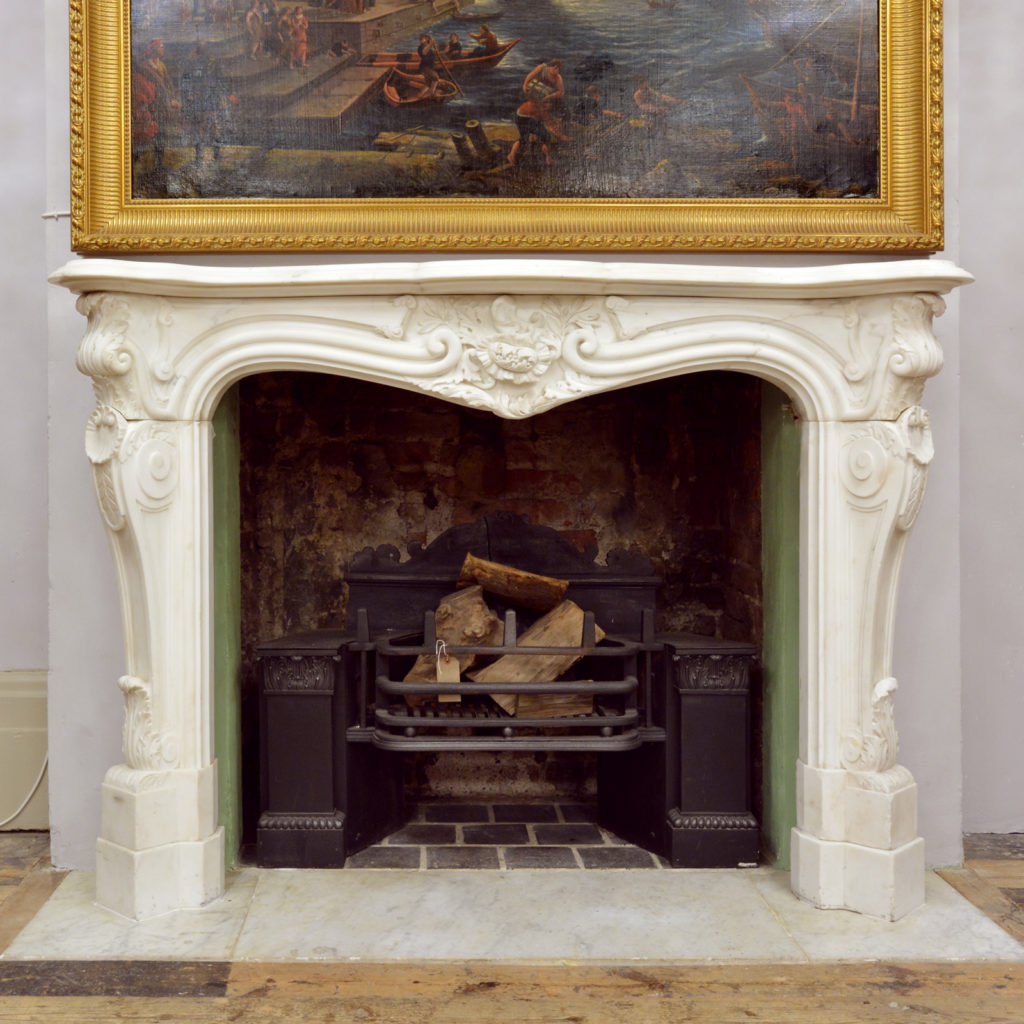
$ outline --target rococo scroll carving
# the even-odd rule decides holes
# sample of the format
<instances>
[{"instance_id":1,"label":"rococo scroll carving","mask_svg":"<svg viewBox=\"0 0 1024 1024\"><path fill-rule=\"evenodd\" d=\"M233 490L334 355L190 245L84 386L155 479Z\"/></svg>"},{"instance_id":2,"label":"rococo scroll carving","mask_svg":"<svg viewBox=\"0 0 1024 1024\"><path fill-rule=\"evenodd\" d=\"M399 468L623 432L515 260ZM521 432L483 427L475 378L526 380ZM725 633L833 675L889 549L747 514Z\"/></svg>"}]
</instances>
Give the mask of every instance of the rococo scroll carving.
<instances>
[{"instance_id":1,"label":"rococo scroll carving","mask_svg":"<svg viewBox=\"0 0 1024 1024\"><path fill-rule=\"evenodd\" d=\"M119 450L119 461L124 463L133 458L135 469L135 477L140 493L140 505L148 511L156 511L166 508L176 488L178 479L178 447L176 435L170 427L157 423L148 423L134 426Z\"/></svg>"},{"instance_id":2,"label":"rococo scroll carving","mask_svg":"<svg viewBox=\"0 0 1024 1024\"><path fill-rule=\"evenodd\" d=\"M137 356L128 337L131 317L129 303L119 295L106 293L93 293L80 296L76 304L78 311L88 318L88 327L79 348L76 363L80 372L92 378L98 405L115 408L129 418L141 418L144 414L134 378Z\"/></svg>"},{"instance_id":3,"label":"rococo scroll carving","mask_svg":"<svg viewBox=\"0 0 1024 1024\"><path fill-rule=\"evenodd\" d=\"M875 684L872 697L872 714L870 727L865 731L852 732L844 737L842 747L842 764L849 771L883 773L894 767L898 753L898 738L895 725L893 696L898 686L895 677L888 677Z\"/></svg>"},{"instance_id":4,"label":"rococo scroll carving","mask_svg":"<svg viewBox=\"0 0 1024 1024\"><path fill-rule=\"evenodd\" d=\"M565 346L581 335L589 336L606 317L598 298L541 298L529 302L506 295L496 297L474 296L447 296L423 300L409 328L435 341L457 346L460 353L456 368L433 381L415 381L418 387L477 408L486 409L509 418L525 417L546 410L571 397L600 390L597 382L571 369L561 359Z\"/></svg>"},{"instance_id":5,"label":"rococo scroll carving","mask_svg":"<svg viewBox=\"0 0 1024 1024\"><path fill-rule=\"evenodd\" d=\"M118 680L118 684L125 696L125 715L122 733L123 756L129 768L148 770L162 770L175 767L177 763L176 745L172 736L157 729L153 718L151 689L147 682L137 677L125 675Z\"/></svg>"},{"instance_id":6,"label":"rococo scroll carving","mask_svg":"<svg viewBox=\"0 0 1024 1024\"><path fill-rule=\"evenodd\" d=\"M180 329L175 322L174 307L167 299L146 299L145 316L146 330L153 332L148 344L139 345L131 337L133 307L125 297L110 293L90 293L79 297L76 308L88 318L88 328L79 348L76 364L79 371L92 378L98 405L114 408L129 420L172 417L171 404L179 380L172 357L173 344L171 340Z\"/></svg>"},{"instance_id":7,"label":"rococo scroll carving","mask_svg":"<svg viewBox=\"0 0 1024 1024\"><path fill-rule=\"evenodd\" d=\"M934 454L928 413L917 405L905 410L896 422L874 422L862 424L851 430L844 442L840 473L845 488L859 502L869 502L879 494L893 473L903 473L903 483L896 509L896 526L904 532L912 527L923 500L929 466Z\"/></svg>"}]
</instances>

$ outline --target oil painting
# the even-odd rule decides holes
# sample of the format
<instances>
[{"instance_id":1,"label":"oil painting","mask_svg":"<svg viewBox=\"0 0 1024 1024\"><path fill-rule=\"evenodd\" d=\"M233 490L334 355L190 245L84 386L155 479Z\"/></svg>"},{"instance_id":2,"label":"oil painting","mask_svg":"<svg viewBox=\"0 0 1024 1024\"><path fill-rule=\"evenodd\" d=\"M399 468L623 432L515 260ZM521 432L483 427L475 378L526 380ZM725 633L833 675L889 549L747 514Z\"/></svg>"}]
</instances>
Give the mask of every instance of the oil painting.
<instances>
[{"instance_id":1,"label":"oil painting","mask_svg":"<svg viewBox=\"0 0 1024 1024\"><path fill-rule=\"evenodd\" d=\"M937 71L927 60L937 34L937 0L440 0L91 0L71 0L82 9L84 54L72 52L73 114L79 97L92 129L81 138L83 183L78 235L89 234L90 194L104 194L140 235L134 242L122 232L79 249L162 248L145 230L161 230L168 248L218 248L227 234L242 248L374 248L433 248L927 248L937 241L936 122L928 109ZM104 163L120 172L119 196L98 169ZM209 226L185 239L179 231L183 209L189 225ZM896 42L913 58L894 60ZM255 223L272 226L269 234L253 235Z\"/></svg>"},{"instance_id":2,"label":"oil painting","mask_svg":"<svg viewBox=\"0 0 1024 1024\"><path fill-rule=\"evenodd\" d=\"M358 198L475 196L563 198L758 198L766 196L869 197L878 195L879 107L877 0L305 0L134 0L132 7L132 194L141 198Z\"/></svg>"}]
</instances>

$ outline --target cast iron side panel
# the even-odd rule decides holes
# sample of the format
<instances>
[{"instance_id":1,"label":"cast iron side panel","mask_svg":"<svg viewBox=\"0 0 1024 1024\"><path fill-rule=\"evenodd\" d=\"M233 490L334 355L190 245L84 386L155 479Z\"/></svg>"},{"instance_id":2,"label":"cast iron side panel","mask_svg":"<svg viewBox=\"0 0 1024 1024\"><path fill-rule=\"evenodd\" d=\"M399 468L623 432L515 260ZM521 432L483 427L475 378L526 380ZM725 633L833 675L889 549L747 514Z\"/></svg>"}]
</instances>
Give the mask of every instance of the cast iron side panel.
<instances>
[{"instance_id":1,"label":"cast iron side panel","mask_svg":"<svg viewBox=\"0 0 1024 1024\"><path fill-rule=\"evenodd\" d=\"M257 861L262 867L341 867L347 855L375 841L401 824L401 789L397 762L348 745L345 732L354 723L352 694L358 661L349 648L352 636L328 630L290 636L258 645L261 682L261 813L257 830Z\"/></svg>"},{"instance_id":2,"label":"cast iron side panel","mask_svg":"<svg viewBox=\"0 0 1024 1024\"><path fill-rule=\"evenodd\" d=\"M701 867L729 867L757 863L759 855L759 826L751 811L749 675L756 649L751 645L687 636L666 637L666 649L678 718L676 802L668 809L666 828L672 866Z\"/></svg>"}]
</instances>

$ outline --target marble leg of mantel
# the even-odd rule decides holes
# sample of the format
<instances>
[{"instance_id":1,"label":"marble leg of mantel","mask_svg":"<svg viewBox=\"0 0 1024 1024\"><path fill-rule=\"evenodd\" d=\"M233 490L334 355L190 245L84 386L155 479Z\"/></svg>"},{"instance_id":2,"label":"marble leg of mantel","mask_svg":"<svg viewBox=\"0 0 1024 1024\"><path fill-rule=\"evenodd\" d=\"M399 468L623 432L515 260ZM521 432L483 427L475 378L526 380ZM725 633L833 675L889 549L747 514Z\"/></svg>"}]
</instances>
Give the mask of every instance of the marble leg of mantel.
<instances>
[{"instance_id":1,"label":"marble leg of mantel","mask_svg":"<svg viewBox=\"0 0 1024 1024\"><path fill-rule=\"evenodd\" d=\"M791 881L794 893L820 907L842 907L893 920L923 901L924 855L917 829L916 783L897 758L892 657L897 584L906 542L921 502L932 452L927 412L920 406L926 381L943 366L931 319L944 308L941 296L971 277L945 261L904 261L817 268L723 268L525 260L220 269L104 260L73 261L52 279L80 294L78 309L89 318L77 365L92 380L97 402L85 435L99 502L116 562L126 643L124 764L111 769L103 785L103 824L98 846L98 901L139 920L178 907L198 907L224 891L223 836L217 825L213 742L210 418L226 389L246 375L282 370L330 373L406 388L513 419L533 416L577 398L685 373L715 370L754 374L785 390L801 423L800 746Z\"/></svg>"}]
</instances>

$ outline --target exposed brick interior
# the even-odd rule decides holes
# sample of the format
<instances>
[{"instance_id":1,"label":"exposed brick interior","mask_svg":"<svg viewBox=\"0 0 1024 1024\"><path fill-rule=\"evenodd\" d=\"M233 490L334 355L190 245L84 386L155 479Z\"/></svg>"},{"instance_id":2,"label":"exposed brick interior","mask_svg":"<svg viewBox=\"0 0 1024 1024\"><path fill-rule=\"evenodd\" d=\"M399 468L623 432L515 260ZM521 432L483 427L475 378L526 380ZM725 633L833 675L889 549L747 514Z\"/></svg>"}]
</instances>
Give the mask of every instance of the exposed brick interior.
<instances>
[{"instance_id":1,"label":"exposed brick interior","mask_svg":"<svg viewBox=\"0 0 1024 1024\"><path fill-rule=\"evenodd\" d=\"M660 381L578 401L524 421L509 421L410 392L351 380L312 374L278 373L249 378L241 383L243 626L247 705L253 694L252 644L290 631L343 624L348 610L343 566L366 545L428 543L446 528L501 509L527 514L533 521L557 529L581 547L595 545L601 558L612 547L632 548L653 558L665 580L659 596L660 628L757 642L761 641L759 381L739 374L707 373ZM532 755L515 783L507 766L494 766L510 797L587 796L588 774L578 762L557 765ZM470 768L442 770L428 758L410 771L417 797L457 796L452 780Z\"/></svg>"}]
</instances>

